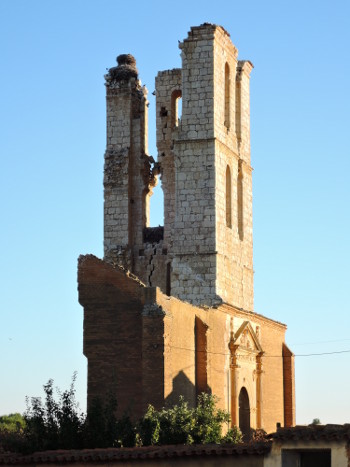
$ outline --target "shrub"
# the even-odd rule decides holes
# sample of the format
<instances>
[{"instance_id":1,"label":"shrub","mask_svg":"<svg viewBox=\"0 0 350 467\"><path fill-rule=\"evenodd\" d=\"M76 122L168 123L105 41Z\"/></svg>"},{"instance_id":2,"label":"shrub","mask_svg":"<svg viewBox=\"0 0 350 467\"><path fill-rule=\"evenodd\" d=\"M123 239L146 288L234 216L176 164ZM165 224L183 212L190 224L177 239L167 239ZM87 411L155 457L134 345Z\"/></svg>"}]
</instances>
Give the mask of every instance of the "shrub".
<instances>
[{"instance_id":1,"label":"shrub","mask_svg":"<svg viewBox=\"0 0 350 467\"><path fill-rule=\"evenodd\" d=\"M158 412L151 404L145 415L139 422L137 429L137 442L141 445L174 444L184 444L235 443L241 441L242 434L237 427L230 429L223 437L222 432L223 424L230 422L230 417L228 413L216 407L217 401L217 397L203 393L198 397L197 408L190 408L184 398L180 396L179 403L171 408L164 408Z\"/></svg>"}]
</instances>

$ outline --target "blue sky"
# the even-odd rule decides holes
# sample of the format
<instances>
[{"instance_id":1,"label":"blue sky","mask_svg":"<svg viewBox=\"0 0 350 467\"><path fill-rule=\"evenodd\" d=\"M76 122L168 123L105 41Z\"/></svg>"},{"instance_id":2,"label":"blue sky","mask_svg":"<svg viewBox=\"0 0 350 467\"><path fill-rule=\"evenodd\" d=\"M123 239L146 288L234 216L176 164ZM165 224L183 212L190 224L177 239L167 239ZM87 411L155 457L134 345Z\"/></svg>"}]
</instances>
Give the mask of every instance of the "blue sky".
<instances>
[{"instance_id":1,"label":"blue sky","mask_svg":"<svg viewBox=\"0 0 350 467\"><path fill-rule=\"evenodd\" d=\"M132 53L136 58L141 80L148 87L150 104L149 152L155 156L155 124L154 79L158 71L181 66L177 40L184 39L191 26L207 22L221 24L228 30L241 58L251 60L255 66L251 78L251 126L254 208L255 311L288 324L287 342L296 355L297 423L310 423L316 416L323 422L343 423L350 421L350 352L313 356L298 355L350 351L349 321L349 184L350 154L348 141L350 124L349 57L350 34L349 30L350 4L346 1L238 1L229 0L122 2L108 0L38 1L0 0L0 47L1 53L0 96L0 191L2 227L0 231L2 254L0 309L0 414L25 410L25 396L42 395L42 386L51 377L61 389L68 387L73 371L78 370L77 393L81 406L85 410L86 380L86 361L82 354L83 311L77 300L76 266L79 254L103 255L103 157L105 146L105 92L103 75L120 53ZM161 224L161 196L155 193L151 204L153 225Z\"/></svg>"}]
</instances>

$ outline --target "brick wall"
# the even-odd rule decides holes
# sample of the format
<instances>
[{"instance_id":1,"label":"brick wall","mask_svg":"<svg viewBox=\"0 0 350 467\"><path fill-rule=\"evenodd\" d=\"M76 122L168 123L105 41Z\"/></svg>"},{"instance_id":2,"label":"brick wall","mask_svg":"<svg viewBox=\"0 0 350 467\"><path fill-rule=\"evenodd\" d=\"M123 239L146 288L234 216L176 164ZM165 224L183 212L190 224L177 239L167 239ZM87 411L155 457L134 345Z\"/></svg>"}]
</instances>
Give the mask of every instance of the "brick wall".
<instances>
[{"instance_id":1,"label":"brick wall","mask_svg":"<svg viewBox=\"0 0 350 467\"><path fill-rule=\"evenodd\" d=\"M283 345L282 353L283 357L283 370L284 392L284 427L290 427L295 425L295 386L294 375L295 371L294 366L294 354L290 350L284 342Z\"/></svg>"},{"instance_id":2,"label":"brick wall","mask_svg":"<svg viewBox=\"0 0 350 467\"><path fill-rule=\"evenodd\" d=\"M138 414L142 413L142 381L140 368L142 368L142 325L141 312L143 308L141 297L141 285L121 271L114 269L108 264L92 256L84 256L79 259L78 279L79 301L84 308L84 354L88 360L88 407L96 396L103 399L111 394L117 398L119 413L129 409L134 413Z\"/></svg>"}]
</instances>

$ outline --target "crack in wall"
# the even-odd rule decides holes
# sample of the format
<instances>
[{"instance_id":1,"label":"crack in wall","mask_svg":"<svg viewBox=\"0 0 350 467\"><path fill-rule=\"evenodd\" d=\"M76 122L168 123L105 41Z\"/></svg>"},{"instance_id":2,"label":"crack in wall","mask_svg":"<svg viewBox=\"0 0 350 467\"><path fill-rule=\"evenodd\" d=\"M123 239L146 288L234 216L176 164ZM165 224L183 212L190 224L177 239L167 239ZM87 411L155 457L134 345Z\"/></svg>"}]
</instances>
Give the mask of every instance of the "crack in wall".
<instances>
[{"instance_id":1,"label":"crack in wall","mask_svg":"<svg viewBox=\"0 0 350 467\"><path fill-rule=\"evenodd\" d=\"M153 259L155 255L156 257L157 245L152 244L153 252L154 253L151 253L149 261L149 267L150 265L149 272L150 270L148 277L148 284L151 288L152 286L152 275L155 269L155 264L153 263Z\"/></svg>"}]
</instances>

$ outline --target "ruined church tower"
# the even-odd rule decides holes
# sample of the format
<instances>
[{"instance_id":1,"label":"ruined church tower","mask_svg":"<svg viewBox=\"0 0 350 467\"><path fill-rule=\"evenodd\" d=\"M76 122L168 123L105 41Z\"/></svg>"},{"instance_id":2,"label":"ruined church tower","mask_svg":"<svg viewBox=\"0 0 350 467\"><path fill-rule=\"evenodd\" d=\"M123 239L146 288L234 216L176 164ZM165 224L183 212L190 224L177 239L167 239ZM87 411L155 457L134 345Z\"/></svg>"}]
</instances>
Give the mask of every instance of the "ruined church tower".
<instances>
[{"instance_id":1,"label":"ruined church tower","mask_svg":"<svg viewBox=\"0 0 350 467\"><path fill-rule=\"evenodd\" d=\"M252 63L238 60L238 52L224 28L206 23L190 29L186 39L180 44L182 68L159 72L156 78L156 120L158 161L148 155L147 140L147 91L140 81L134 56L127 54L117 56L117 64L105 76L107 111L107 140L104 171L104 259L100 260L91 255L80 256L78 270L79 300L84 308L84 352L88 362L88 408L96 397L102 398L111 393L116 397L121 415L127 409L135 419L141 416L150 402L157 408L177 402L180 394L193 406L200 392L211 392L219 398L220 407L230 412L232 424L238 425L245 434L256 428L274 431L276 423L289 427L295 423L294 356L285 343L286 326L255 312L253 306L252 173L250 158L250 117L249 84ZM158 177L161 177L164 196L164 226L149 227L149 200Z\"/></svg>"},{"instance_id":2,"label":"ruined church tower","mask_svg":"<svg viewBox=\"0 0 350 467\"><path fill-rule=\"evenodd\" d=\"M156 98L158 165L147 155L147 106L146 91L138 80L135 60L129 55L118 56L118 67L111 68L106 76L107 98L107 148L105 158L105 258L128 268L149 286L160 286L163 292L197 305L216 305L225 302L247 310L253 311L252 216L252 190L250 156L249 76L252 66L250 62L237 60L237 51L225 29L212 25L206 24L192 29L189 35L181 44L182 68L158 73L156 80ZM164 230L148 229L149 199L159 169L162 178L164 193ZM178 118L179 99L182 99L182 117Z\"/></svg>"}]
</instances>

